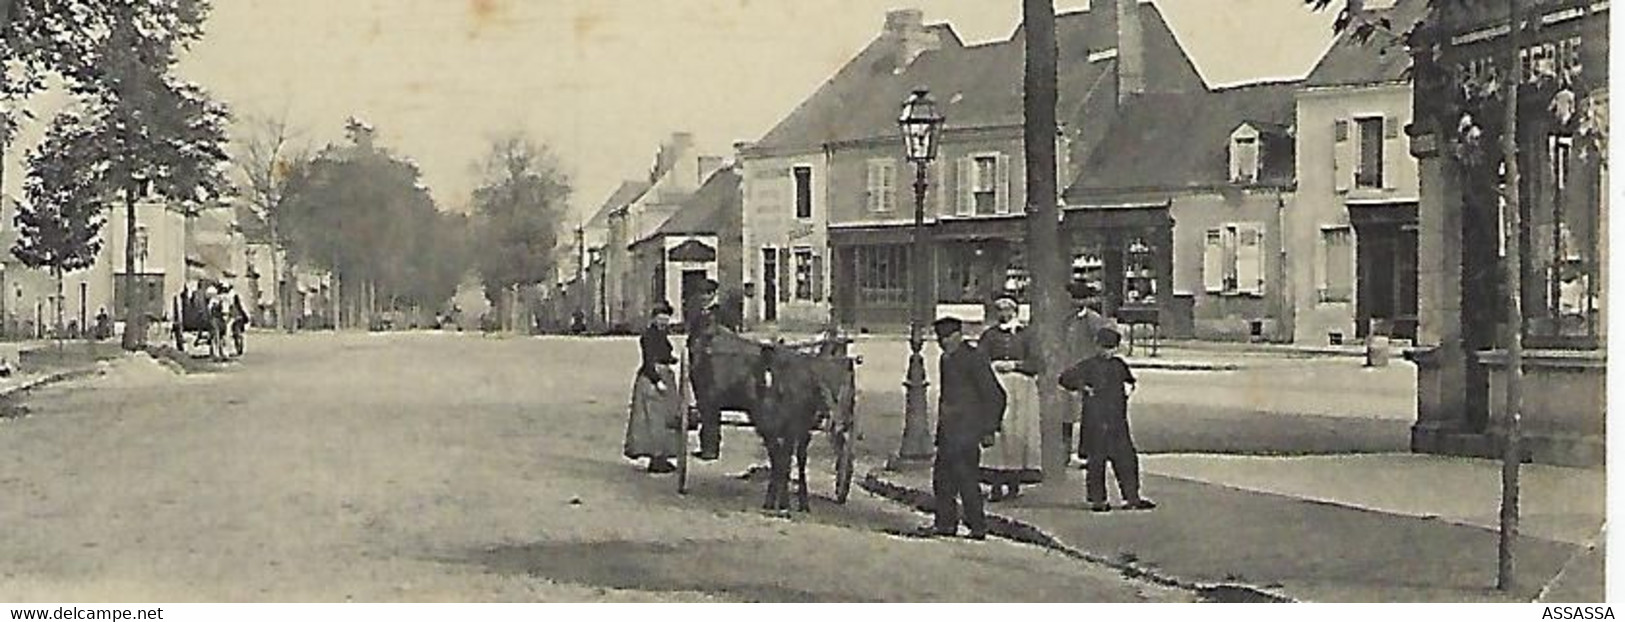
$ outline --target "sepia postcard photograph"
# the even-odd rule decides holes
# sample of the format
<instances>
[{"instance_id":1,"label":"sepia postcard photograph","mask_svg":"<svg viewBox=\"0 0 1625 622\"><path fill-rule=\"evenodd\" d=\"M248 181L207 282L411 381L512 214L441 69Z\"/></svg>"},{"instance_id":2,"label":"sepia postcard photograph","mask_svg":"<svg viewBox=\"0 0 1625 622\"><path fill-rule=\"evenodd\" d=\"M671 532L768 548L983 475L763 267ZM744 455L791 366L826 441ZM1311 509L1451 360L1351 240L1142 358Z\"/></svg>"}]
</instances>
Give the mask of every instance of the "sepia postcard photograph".
<instances>
[{"instance_id":1,"label":"sepia postcard photograph","mask_svg":"<svg viewBox=\"0 0 1625 622\"><path fill-rule=\"evenodd\" d=\"M1249 617L1300 614L1272 603L1486 604L1506 619L1614 619L1606 600L1610 2L1589 0L0 0L0 601L12 620L271 619L268 607L314 602L316 618L476 616L476 603L666 603L628 615L709 615L674 603L1151 603L1191 616L1207 603L1241 603ZM496 609L480 617L534 617L536 609ZM366 609L457 602L454 609Z\"/></svg>"}]
</instances>

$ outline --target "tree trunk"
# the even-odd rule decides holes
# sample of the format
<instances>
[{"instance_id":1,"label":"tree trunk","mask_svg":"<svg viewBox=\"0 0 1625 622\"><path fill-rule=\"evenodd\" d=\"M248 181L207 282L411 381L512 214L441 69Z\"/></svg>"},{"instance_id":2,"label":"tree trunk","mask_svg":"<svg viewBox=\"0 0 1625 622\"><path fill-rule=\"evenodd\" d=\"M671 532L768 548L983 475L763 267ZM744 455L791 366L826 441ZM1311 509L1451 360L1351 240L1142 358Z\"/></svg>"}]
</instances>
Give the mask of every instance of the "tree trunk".
<instances>
[{"instance_id":1,"label":"tree trunk","mask_svg":"<svg viewBox=\"0 0 1625 622\"><path fill-rule=\"evenodd\" d=\"M124 252L123 310L125 321L125 325L121 341L122 348L127 351L138 351L145 342L145 319L138 312L134 287L137 255L134 242L137 234L137 220L136 197L138 183L129 181L124 191L126 221Z\"/></svg>"},{"instance_id":2,"label":"tree trunk","mask_svg":"<svg viewBox=\"0 0 1625 622\"><path fill-rule=\"evenodd\" d=\"M63 319L64 315L63 309L64 303L64 277L62 269L58 267L52 270L55 283L55 332L57 349L59 354L63 351L64 327Z\"/></svg>"},{"instance_id":3,"label":"tree trunk","mask_svg":"<svg viewBox=\"0 0 1625 622\"><path fill-rule=\"evenodd\" d=\"M1040 396L1044 487L1059 488L1065 485L1069 452L1063 440L1063 421L1067 404L1058 382L1065 351L1066 290L1059 238L1056 167L1057 44L1053 0L1023 0L1023 16L1026 31L1024 109L1024 143L1026 175L1028 264L1032 279L1032 322L1039 358L1037 381Z\"/></svg>"},{"instance_id":4,"label":"tree trunk","mask_svg":"<svg viewBox=\"0 0 1625 622\"><path fill-rule=\"evenodd\" d=\"M1521 387L1523 372L1523 322L1522 309L1521 196L1518 151L1518 90L1523 80L1520 54L1522 19L1518 4L1522 0L1508 0L1509 9L1508 62L1510 79L1504 88L1505 113L1502 140L1505 174L1506 255L1503 260L1506 288L1506 324L1507 342L1502 479L1497 588L1506 592L1516 588L1513 550L1519 531L1519 513L1521 450Z\"/></svg>"}]
</instances>

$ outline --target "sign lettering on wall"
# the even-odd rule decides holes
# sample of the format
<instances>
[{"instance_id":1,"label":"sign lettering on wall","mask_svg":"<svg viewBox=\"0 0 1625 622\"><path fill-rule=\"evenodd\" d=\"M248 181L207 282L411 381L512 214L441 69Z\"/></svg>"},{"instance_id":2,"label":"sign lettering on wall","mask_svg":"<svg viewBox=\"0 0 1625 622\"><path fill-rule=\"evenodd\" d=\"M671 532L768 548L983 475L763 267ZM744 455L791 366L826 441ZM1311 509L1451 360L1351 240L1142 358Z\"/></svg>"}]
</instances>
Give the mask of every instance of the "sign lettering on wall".
<instances>
[{"instance_id":1,"label":"sign lettering on wall","mask_svg":"<svg viewBox=\"0 0 1625 622\"><path fill-rule=\"evenodd\" d=\"M815 228L813 224L809 223L798 223L791 227L788 234L788 238L791 242L810 237L815 233Z\"/></svg>"}]
</instances>

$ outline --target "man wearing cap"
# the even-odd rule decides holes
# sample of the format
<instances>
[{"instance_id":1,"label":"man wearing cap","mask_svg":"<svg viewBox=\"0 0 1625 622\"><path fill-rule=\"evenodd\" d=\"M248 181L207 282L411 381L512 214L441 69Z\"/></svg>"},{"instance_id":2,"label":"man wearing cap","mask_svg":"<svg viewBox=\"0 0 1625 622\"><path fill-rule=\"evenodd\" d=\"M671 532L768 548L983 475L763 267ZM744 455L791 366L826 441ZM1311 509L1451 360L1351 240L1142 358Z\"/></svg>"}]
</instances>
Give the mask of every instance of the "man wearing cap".
<instances>
[{"instance_id":1,"label":"man wearing cap","mask_svg":"<svg viewBox=\"0 0 1625 622\"><path fill-rule=\"evenodd\" d=\"M979 479L981 449L999 429L1006 404L1006 395L999 383L989 359L975 348L964 342L962 321L952 318L942 318L933 323L933 329L941 349L938 418L935 442L936 449L932 475L935 519L932 525L918 531L921 536L956 536L961 517L970 531L970 539L985 540L987 528Z\"/></svg>"},{"instance_id":2,"label":"man wearing cap","mask_svg":"<svg viewBox=\"0 0 1625 622\"><path fill-rule=\"evenodd\" d=\"M1095 358L1102 351L1096 340L1102 330L1116 330L1115 324L1100 313L1101 302L1099 290L1094 285L1075 280L1069 288L1077 311L1068 324L1067 331L1068 358L1073 362ZM1083 408L1083 404L1070 397L1075 407L1069 409L1069 416L1063 428L1064 445L1071 447L1073 427L1077 427L1077 455L1080 460L1088 462L1088 440L1085 436L1088 427L1083 421L1088 415Z\"/></svg>"},{"instance_id":3,"label":"man wearing cap","mask_svg":"<svg viewBox=\"0 0 1625 622\"><path fill-rule=\"evenodd\" d=\"M720 410L715 399L714 367L711 358L711 345L716 327L717 283L708 279L700 292L684 304L686 340L690 369L689 378L699 416L700 435L700 450L694 454L699 460L713 461L719 458L722 432Z\"/></svg>"}]
</instances>

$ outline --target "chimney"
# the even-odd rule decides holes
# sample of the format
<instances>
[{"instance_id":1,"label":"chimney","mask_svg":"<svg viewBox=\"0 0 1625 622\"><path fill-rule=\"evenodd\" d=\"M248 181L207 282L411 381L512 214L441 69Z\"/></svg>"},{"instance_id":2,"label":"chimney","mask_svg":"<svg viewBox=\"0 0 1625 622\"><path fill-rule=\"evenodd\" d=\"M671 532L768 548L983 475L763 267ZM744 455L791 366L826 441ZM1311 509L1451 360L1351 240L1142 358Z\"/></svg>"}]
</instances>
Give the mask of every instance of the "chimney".
<instances>
[{"instance_id":1,"label":"chimney","mask_svg":"<svg viewBox=\"0 0 1625 622\"><path fill-rule=\"evenodd\" d=\"M737 170L741 167L746 155L745 152L749 150L754 144L750 141L738 140L733 143L733 152L731 166Z\"/></svg>"},{"instance_id":2,"label":"chimney","mask_svg":"<svg viewBox=\"0 0 1625 622\"><path fill-rule=\"evenodd\" d=\"M1111 11L1106 17L1114 27L1117 51L1116 70L1119 103L1123 104L1133 96L1146 93L1146 81L1140 0L1093 0L1100 3L1102 9Z\"/></svg>"},{"instance_id":3,"label":"chimney","mask_svg":"<svg viewBox=\"0 0 1625 622\"><path fill-rule=\"evenodd\" d=\"M698 160L699 164L699 182L702 186L705 181L710 175L723 167L724 162L724 158L720 156L700 156Z\"/></svg>"},{"instance_id":4,"label":"chimney","mask_svg":"<svg viewBox=\"0 0 1625 622\"><path fill-rule=\"evenodd\" d=\"M891 10L887 12L882 38L890 42L894 47L894 73L901 73L921 54L926 51L941 49L941 40L937 33L925 27L923 10L915 8Z\"/></svg>"}]
</instances>

